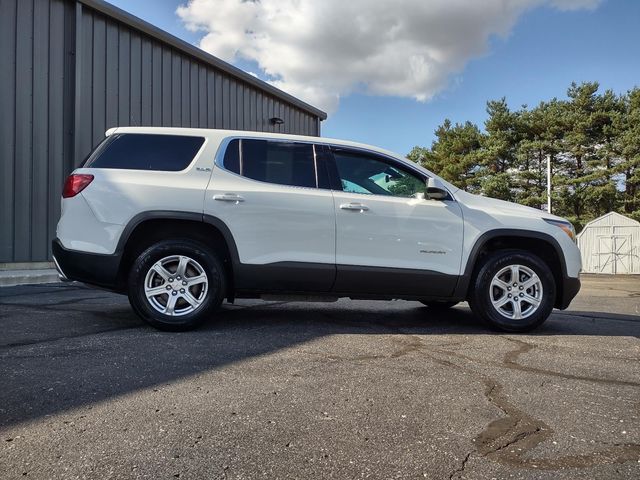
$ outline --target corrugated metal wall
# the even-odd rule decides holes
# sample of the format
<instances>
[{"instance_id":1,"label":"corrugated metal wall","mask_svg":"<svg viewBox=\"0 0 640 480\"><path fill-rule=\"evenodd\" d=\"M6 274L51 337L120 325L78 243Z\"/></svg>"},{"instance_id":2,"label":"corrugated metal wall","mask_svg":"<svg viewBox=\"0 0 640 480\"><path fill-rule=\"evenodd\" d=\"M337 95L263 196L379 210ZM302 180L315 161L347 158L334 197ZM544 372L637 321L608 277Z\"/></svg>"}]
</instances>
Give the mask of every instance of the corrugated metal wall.
<instances>
[{"instance_id":1,"label":"corrugated metal wall","mask_svg":"<svg viewBox=\"0 0 640 480\"><path fill-rule=\"evenodd\" d=\"M164 42L87 6L72 0L0 0L0 262L42 261L49 259L49 248L59 215L61 187L65 177L103 137L106 130L114 126L139 125L218 128L319 135L320 120L317 116ZM268 120L273 117L283 118L284 125L272 125Z\"/></svg>"},{"instance_id":2,"label":"corrugated metal wall","mask_svg":"<svg viewBox=\"0 0 640 480\"><path fill-rule=\"evenodd\" d=\"M73 59L75 6L72 2L40 0L0 0L0 251L0 262L47 260L50 242L59 216L61 186L65 176L73 167Z\"/></svg>"}]
</instances>

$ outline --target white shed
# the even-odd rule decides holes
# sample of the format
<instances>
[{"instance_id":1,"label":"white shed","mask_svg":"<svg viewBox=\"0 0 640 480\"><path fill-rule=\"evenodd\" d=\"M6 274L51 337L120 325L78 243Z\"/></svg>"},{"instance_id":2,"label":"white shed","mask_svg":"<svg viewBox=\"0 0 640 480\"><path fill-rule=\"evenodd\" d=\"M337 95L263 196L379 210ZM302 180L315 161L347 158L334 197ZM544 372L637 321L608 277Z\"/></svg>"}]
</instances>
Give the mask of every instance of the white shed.
<instances>
[{"instance_id":1,"label":"white shed","mask_svg":"<svg viewBox=\"0 0 640 480\"><path fill-rule=\"evenodd\" d=\"M615 212L610 212L588 223L577 237L577 243L581 253L583 268L583 272L592 273L621 274L640 274L640 222L624 216Z\"/></svg>"}]
</instances>

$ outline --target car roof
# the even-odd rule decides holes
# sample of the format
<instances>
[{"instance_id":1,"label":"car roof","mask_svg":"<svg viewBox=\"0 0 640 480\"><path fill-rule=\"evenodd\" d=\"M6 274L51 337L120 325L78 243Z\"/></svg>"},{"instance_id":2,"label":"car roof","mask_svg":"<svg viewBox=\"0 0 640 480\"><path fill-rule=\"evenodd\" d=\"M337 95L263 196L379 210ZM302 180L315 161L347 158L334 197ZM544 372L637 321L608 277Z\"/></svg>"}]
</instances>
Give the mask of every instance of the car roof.
<instances>
[{"instance_id":1,"label":"car roof","mask_svg":"<svg viewBox=\"0 0 640 480\"><path fill-rule=\"evenodd\" d=\"M107 130L106 135L108 136L115 133L137 133L158 134L219 136L221 138L234 137L276 139L285 140L309 142L319 144L337 145L342 146L369 150L404 160L403 156L397 153L374 146L362 143L339 139L320 137L267 132L261 132L238 130L213 129L195 128L164 127L118 127Z\"/></svg>"}]
</instances>

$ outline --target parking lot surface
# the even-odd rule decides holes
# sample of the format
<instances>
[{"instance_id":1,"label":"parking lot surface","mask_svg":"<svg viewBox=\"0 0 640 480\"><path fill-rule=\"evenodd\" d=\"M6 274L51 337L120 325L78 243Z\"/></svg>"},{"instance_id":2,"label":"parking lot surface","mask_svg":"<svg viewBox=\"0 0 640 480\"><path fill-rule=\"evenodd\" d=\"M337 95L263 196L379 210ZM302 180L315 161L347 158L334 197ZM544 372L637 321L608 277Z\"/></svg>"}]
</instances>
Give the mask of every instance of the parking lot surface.
<instances>
[{"instance_id":1,"label":"parking lot surface","mask_svg":"<svg viewBox=\"0 0 640 480\"><path fill-rule=\"evenodd\" d=\"M524 335L494 333L481 325L465 304L439 314L415 302L340 301L336 303L299 303L248 301L225 304L218 318L194 333L162 333L145 326L131 311L126 298L73 283L0 288L0 478L438 478L640 478L640 277L583 277L583 289L568 311L558 312L538 331Z\"/></svg>"}]
</instances>

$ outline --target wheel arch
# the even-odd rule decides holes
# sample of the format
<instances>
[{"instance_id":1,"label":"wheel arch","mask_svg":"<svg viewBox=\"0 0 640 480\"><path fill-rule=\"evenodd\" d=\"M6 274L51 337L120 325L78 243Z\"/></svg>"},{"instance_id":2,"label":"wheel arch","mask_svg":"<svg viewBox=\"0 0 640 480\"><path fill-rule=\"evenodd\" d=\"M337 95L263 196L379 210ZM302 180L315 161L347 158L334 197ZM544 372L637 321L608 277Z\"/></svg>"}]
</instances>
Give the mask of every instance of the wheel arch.
<instances>
[{"instance_id":1,"label":"wheel arch","mask_svg":"<svg viewBox=\"0 0 640 480\"><path fill-rule=\"evenodd\" d=\"M516 249L529 252L537 256L548 265L552 272L556 286L556 297L553 304L559 308L563 294L563 280L567 275L566 261L560 245L551 235L541 232L512 229L496 229L484 233L476 241L467 260L464 272L460 279L456 288L456 296L467 299L471 282L486 255L502 249Z\"/></svg>"},{"instance_id":2,"label":"wheel arch","mask_svg":"<svg viewBox=\"0 0 640 480\"><path fill-rule=\"evenodd\" d=\"M224 222L216 217L193 212L165 211L151 211L139 214L132 218L123 231L116 248L116 254L121 257L118 273L117 282L118 290L124 290L128 273L138 255L152 244L172 237L193 239L213 248L217 252L221 254L223 264L227 273L227 293L226 297L232 300L234 296L234 276L238 262L238 254L236 245L230 230Z\"/></svg>"}]
</instances>

